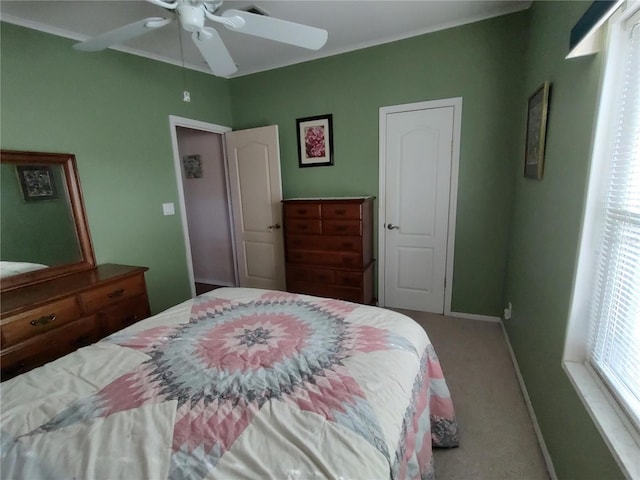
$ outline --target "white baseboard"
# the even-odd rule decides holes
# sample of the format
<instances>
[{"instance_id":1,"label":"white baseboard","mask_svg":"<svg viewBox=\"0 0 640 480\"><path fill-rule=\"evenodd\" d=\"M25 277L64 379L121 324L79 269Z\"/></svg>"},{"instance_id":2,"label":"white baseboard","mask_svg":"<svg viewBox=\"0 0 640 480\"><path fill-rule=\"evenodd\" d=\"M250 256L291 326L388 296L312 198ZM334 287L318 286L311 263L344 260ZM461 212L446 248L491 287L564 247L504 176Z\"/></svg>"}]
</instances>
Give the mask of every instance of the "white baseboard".
<instances>
[{"instance_id":1,"label":"white baseboard","mask_svg":"<svg viewBox=\"0 0 640 480\"><path fill-rule=\"evenodd\" d=\"M502 321L499 317L483 315L466 313L456 312L451 312L446 314L453 317L462 318L476 320L492 322L498 323Z\"/></svg>"},{"instance_id":2,"label":"white baseboard","mask_svg":"<svg viewBox=\"0 0 640 480\"><path fill-rule=\"evenodd\" d=\"M197 283L202 283L210 285L214 285L228 287L233 287L235 286L233 282L219 280L211 279L200 278L196 278L193 280Z\"/></svg>"},{"instance_id":3,"label":"white baseboard","mask_svg":"<svg viewBox=\"0 0 640 480\"><path fill-rule=\"evenodd\" d=\"M557 477L551 457L547 448L529 396L516 358L503 322L500 318L499 320L507 346L516 374L523 396L524 400L532 422L544 459L551 480L557 480Z\"/></svg>"}]
</instances>

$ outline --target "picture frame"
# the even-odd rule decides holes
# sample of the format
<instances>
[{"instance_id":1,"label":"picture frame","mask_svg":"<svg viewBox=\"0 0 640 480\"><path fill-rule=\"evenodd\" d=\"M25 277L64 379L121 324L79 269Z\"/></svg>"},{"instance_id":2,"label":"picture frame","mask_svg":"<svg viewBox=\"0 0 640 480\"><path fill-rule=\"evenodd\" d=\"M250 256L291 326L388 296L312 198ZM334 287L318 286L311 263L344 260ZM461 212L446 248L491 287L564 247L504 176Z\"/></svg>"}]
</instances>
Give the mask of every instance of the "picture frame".
<instances>
[{"instance_id":1,"label":"picture frame","mask_svg":"<svg viewBox=\"0 0 640 480\"><path fill-rule=\"evenodd\" d=\"M299 167L331 166L334 162L333 153L332 113L323 115L296 119Z\"/></svg>"},{"instance_id":2,"label":"picture frame","mask_svg":"<svg viewBox=\"0 0 640 480\"><path fill-rule=\"evenodd\" d=\"M186 179L203 178L203 168L201 159L201 155L188 155L182 157L182 161L184 177Z\"/></svg>"},{"instance_id":3,"label":"picture frame","mask_svg":"<svg viewBox=\"0 0 640 480\"><path fill-rule=\"evenodd\" d=\"M526 134L524 166L524 177L541 180L543 176L547 121L550 90L550 86L549 82L544 82L529 98L528 102Z\"/></svg>"},{"instance_id":4,"label":"picture frame","mask_svg":"<svg viewBox=\"0 0 640 480\"><path fill-rule=\"evenodd\" d=\"M21 190L25 201L37 201L57 199L58 197L56 182L52 167L48 165L16 165L16 171Z\"/></svg>"}]
</instances>

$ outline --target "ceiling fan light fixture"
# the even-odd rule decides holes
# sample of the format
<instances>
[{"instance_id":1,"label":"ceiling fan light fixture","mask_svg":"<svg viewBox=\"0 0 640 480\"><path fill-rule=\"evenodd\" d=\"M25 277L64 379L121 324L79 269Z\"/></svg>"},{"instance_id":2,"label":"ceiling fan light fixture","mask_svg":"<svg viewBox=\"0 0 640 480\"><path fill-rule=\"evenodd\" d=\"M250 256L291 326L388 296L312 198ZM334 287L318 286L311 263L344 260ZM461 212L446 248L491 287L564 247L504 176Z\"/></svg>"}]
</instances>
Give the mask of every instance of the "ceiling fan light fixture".
<instances>
[{"instance_id":1,"label":"ceiling fan light fixture","mask_svg":"<svg viewBox=\"0 0 640 480\"><path fill-rule=\"evenodd\" d=\"M176 10L181 26L187 31L192 32L196 32L203 29L205 21L205 9L186 3L184 3L177 6Z\"/></svg>"}]
</instances>

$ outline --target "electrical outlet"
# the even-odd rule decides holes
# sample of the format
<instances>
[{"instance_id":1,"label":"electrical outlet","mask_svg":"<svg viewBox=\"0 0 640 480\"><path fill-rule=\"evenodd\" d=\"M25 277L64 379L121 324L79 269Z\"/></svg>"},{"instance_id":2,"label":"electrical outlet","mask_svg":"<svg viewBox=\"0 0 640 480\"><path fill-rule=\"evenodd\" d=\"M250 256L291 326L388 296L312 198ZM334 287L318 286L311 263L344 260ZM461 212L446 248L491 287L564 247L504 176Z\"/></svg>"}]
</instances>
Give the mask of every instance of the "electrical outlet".
<instances>
[{"instance_id":1,"label":"electrical outlet","mask_svg":"<svg viewBox=\"0 0 640 480\"><path fill-rule=\"evenodd\" d=\"M512 306L511 302L509 302L508 306L509 307L504 309L504 319L506 320L510 320L512 317Z\"/></svg>"}]
</instances>

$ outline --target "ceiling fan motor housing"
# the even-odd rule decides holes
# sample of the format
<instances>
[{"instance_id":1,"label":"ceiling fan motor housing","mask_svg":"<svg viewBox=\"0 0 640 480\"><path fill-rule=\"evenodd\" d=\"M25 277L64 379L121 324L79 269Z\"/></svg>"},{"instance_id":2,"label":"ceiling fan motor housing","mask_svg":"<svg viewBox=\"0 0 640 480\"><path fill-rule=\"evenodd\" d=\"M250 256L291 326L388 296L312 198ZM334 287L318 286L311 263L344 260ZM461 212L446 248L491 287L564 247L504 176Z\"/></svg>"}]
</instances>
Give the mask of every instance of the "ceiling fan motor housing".
<instances>
[{"instance_id":1,"label":"ceiling fan motor housing","mask_svg":"<svg viewBox=\"0 0 640 480\"><path fill-rule=\"evenodd\" d=\"M195 6L187 3L183 3L176 8L176 10L180 23L184 29L190 32L198 32L203 29L205 21L205 15L203 5Z\"/></svg>"}]
</instances>

